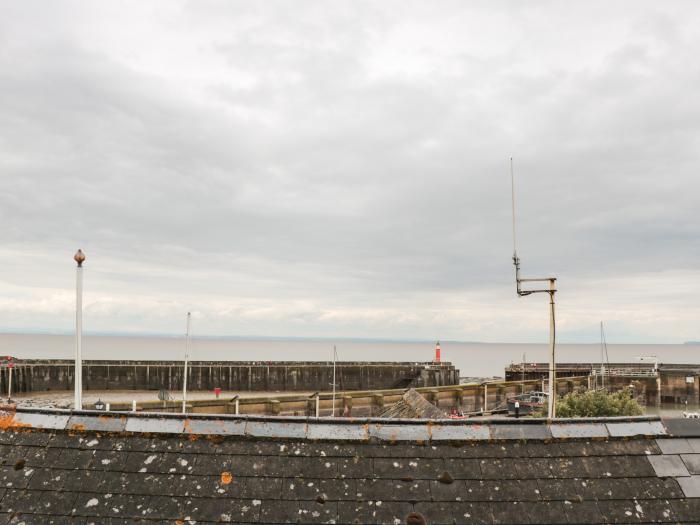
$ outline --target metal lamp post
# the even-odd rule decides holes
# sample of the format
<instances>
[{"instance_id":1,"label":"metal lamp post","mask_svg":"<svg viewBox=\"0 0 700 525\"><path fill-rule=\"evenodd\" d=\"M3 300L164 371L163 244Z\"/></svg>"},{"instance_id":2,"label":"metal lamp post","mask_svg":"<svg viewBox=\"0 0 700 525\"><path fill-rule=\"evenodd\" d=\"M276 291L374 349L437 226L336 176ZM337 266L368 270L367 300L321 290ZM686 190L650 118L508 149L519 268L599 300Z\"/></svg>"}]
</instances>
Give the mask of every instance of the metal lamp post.
<instances>
[{"instance_id":1,"label":"metal lamp post","mask_svg":"<svg viewBox=\"0 0 700 525\"><path fill-rule=\"evenodd\" d=\"M82 312L82 293L83 285L82 264L86 258L84 254L80 248L74 255L74 259L77 263L76 274L76 350L74 380L74 409L78 411L82 409Z\"/></svg>"},{"instance_id":2,"label":"metal lamp post","mask_svg":"<svg viewBox=\"0 0 700 525\"><path fill-rule=\"evenodd\" d=\"M550 300L550 330L549 343L550 351L548 396L549 400L548 407L548 418L552 419L556 417L556 372L555 349L556 335L555 312L555 296L556 290L555 285L556 277L534 278L520 278L520 260L517 255L516 246L514 176L513 175L513 160L511 157L510 161L512 190L513 246L513 263L515 267L516 277L516 287L518 296L525 296L536 293L545 293L549 294ZM549 282L548 288L544 289L523 290L520 284L529 282Z\"/></svg>"}]
</instances>

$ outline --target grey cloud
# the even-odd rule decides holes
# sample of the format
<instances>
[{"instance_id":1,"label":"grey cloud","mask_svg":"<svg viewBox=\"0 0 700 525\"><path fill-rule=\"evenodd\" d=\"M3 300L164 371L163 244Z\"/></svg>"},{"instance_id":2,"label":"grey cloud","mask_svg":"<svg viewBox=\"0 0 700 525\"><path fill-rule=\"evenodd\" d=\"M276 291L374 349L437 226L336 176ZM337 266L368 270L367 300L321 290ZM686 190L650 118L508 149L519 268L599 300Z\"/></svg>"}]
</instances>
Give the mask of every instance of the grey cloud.
<instances>
[{"instance_id":1,"label":"grey cloud","mask_svg":"<svg viewBox=\"0 0 700 525\"><path fill-rule=\"evenodd\" d=\"M512 292L508 156L516 156L520 252L528 274L555 273L572 289L604 276L621 284L654 271L697 272L700 221L697 214L700 103L696 95L700 72L695 56L699 10L694 3L635 3L636 10L601 3L565 8L554 2L430 6L425 3L306 3L301 11L293 4L201 2L138 4L129 7L62 2L35 17L39 4L9 5L0 26L0 198L1 240L16 253L47 253L45 272L58 253L81 245L103 267L94 269L105 293L170 298L179 292L191 303L217 303L216 311L241 312L239 301L309 301L308 311L283 315L266 329L283 335L302 319L307 330L329 332L338 326L324 314L336 306L360 312L386 308L387 331L391 315L412 317L438 294L450 309L462 298L508 297ZM475 333L463 333L462 339L519 337L501 322L482 320ZM33 277L13 264L5 280L9 295ZM491 303L516 317L523 303ZM41 326L41 316L28 314L15 324ZM364 321L350 320L343 330L362 332ZM582 317L571 319L572 332L586 331ZM119 263L136 253L143 269ZM127 324L120 314L111 318L117 329ZM444 326L459 335L462 328L451 320ZM698 309L691 295L686 295L686 308Z\"/></svg>"}]
</instances>

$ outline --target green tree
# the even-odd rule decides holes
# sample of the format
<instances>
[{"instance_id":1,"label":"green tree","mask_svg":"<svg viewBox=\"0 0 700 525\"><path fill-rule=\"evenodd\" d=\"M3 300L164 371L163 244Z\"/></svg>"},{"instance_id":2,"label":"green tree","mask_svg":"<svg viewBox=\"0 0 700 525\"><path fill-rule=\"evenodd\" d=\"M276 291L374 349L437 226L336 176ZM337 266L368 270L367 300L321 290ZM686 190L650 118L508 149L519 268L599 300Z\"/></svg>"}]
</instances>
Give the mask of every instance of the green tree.
<instances>
[{"instance_id":1,"label":"green tree","mask_svg":"<svg viewBox=\"0 0 700 525\"><path fill-rule=\"evenodd\" d=\"M618 416L629 416L642 415L644 411L632 396L629 389L624 389L620 391L610 393L602 389L596 390L578 390L564 396L557 404L557 417L595 417Z\"/></svg>"}]
</instances>

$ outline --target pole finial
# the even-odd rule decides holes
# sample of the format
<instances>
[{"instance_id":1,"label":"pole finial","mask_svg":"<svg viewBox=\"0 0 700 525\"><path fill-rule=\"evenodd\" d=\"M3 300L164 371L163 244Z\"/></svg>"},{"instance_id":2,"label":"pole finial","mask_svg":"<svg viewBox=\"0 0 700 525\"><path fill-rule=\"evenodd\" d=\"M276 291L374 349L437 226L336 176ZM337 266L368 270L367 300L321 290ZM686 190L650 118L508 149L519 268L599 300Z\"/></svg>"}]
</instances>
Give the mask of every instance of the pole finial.
<instances>
[{"instance_id":1,"label":"pole finial","mask_svg":"<svg viewBox=\"0 0 700 525\"><path fill-rule=\"evenodd\" d=\"M77 263L78 267L82 267L82 263L84 262L86 258L84 252L80 249L74 254L74 259Z\"/></svg>"}]
</instances>

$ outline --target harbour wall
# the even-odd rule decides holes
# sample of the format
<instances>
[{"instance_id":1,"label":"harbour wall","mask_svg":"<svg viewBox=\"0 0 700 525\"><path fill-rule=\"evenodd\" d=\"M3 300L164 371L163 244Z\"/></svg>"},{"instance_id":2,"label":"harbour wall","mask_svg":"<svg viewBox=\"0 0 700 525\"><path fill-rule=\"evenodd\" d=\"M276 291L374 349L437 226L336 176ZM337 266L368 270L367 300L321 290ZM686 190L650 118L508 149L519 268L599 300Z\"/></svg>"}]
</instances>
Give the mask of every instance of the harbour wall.
<instances>
[{"instance_id":1,"label":"harbour wall","mask_svg":"<svg viewBox=\"0 0 700 525\"><path fill-rule=\"evenodd\" d=\"M661 403L688 404L700 404L700 365L696 364L637 363L606 363L601 372L601 364L571 363L556 364L557 378L586 375L591 376L591 387L604 387L616 390L631 386L636 395L645 400L647 405L657 405ZM505 370L506 381L547 379L549 365L545 363L510 364Z\"/></svg>"},{"instance_id":2,"label":"harbour wall","mask_svg":"<svg viewBox=\"0 0 700 525\"><path fill-rule=\"evenodd\" d=\"M211 390L215 389L249 391L327 391L333 388L333 362L254 362L193 361L188 364L187 385L190 390ZM459 372L451 363L389 362L337 362L335 369L336 390L365 390L454 385L459 383ZM88 390L178 390L183 388L184 367L182 361L107 361L85 360L82 367L83 389ZM72 390L74 383L74 362L70 360L22 360L14 362L14 368L0 368L0 392L7 392L9 375L12 369L12 391L17 392L34 392L54 390Z\"/></svg>"},{"instance_id":3,"label":"harbour wall","mask_svg":"<svg viewBox=\"0 0 700 525\"><path fill-rule=\"evenodd\" d=\"M188 401L187 413L259 414L322 417L331 415L353 417L373 416L382 411L384 407L391 405L402 399L405 389L383 389L379 390L336 392L335 396L328 392L311 396L295 394L269 394L252 397L228 399L201 399ZM507 399L523 393L541 389L542 384L540 380L523 381L494 381L433 387L417 387L417 391L431 403L448 414L454 409L471 415L505 411ZM563 378L556 381L556 393L561 396L588 385L588 376ZM149 401L137 404L137 411L179 412L183 409L180 401L165 402ZM132 411L132 403L113 402L110 410Z\"/></svg>"}]
</instances>

